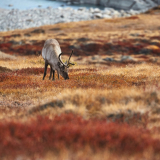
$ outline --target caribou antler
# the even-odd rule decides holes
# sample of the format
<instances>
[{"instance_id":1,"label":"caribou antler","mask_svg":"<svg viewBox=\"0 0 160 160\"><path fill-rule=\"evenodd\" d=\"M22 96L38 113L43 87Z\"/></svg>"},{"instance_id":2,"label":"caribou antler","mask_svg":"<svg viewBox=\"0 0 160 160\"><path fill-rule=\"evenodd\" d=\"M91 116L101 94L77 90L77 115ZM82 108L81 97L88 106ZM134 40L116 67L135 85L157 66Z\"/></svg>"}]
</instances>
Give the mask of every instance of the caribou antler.
<instances>
[{"instance_id":1,"label":"caribou antler","mask_svg":"<svg viewBox=\"0 0 160 160\"><path fill-rule=\"evenodd\" d=\"M74 64L69 62L72 55L73 53L73 49L68 60L67 67L68 68L69 68L69 64L75 65Z\"/></svg>"},{"instance_id":2,"label":"caribou antler","mask_svg":"<svg viewBox=\"0 0 160 160\"><path fill-rule=\"evenodd\" d=\"M73 65L75 64L69 62L71 57L73 53L73 49L68 60L67 64L65 64L61 61L60 57L62 54L61 52L58 57L58 58L62 65L63 64L65 67L66 65L68 69L70 64Z\"/></svg>"},{"instance_id":3,"label":"caribou antler","mask_svg":"<svg viewBox=\"0 0 160 160\"><path fill-rule=\"evenodd\" d=\"M68 64L73 53L73 49L72 51L69 58L68 62Z\"/></svg>"},{"instance_id":4,"label":"caribou antler","mask_svg":"<svg viewBox=\"0 0 160 160\"><path fill-rule=\"evenodd\" d=\"M61 60L60 56L63 54L61 52L58 57L59 61L64 65L65 65Z\"/></svg>"}]
</instances>

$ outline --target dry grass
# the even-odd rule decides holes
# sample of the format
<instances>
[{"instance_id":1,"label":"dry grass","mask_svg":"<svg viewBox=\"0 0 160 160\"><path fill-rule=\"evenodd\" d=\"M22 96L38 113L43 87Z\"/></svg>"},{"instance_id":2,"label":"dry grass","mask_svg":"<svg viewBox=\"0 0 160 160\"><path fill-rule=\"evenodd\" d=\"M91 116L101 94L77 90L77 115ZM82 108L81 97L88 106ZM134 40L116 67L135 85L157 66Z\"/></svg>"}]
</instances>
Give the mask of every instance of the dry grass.
<instances>
[{"instance_id":1,"label":"dry grass","mask_svg":"<svg viewBox=\"0 0 160 160\"><path fill-rule=\"evenodd\" d=\"M25 64L23 61L11 60L6 62L2 61L4 67L12 69L10 72L2 72L0 77L1 83L0 82L1 87L0 92L1 93L0 102L1 108L0 117L1 121L14 121L23 123L37 119L37 116L46 116L54 120L55 115L61 115L71 113L76 115L80 115L87 120L94 118L106 118L113 122L122 121L122 123L129 123L131 127L135 125L139 127L152 130L153 127L159 127L158 114L160 98L159 83L160 78L159 73L160 68L157 64L149 63L131 65L127 65L124 67L109 66L101 65L77 65L69 70L69 75L70 79L66 81L61 78L54 81L49 81L49 69L45 81L42 80L43 72L43 61L41 57L25 57ZM63 156L74 156L79 160L79 150L75 156L71 151L63 150ZM159 139L159 130L155 133L151 133L150 136ZM102 151L102 155L110 156L116 159L111 152L106 154ZM85 151L81 150L82 157L87 158L87 156L84 156ZM141 157L146 157L145 149ZM94 156L101 157L98 151ZM89 151L85 152L92 155L94 154ZM134 154L134 159L136 159L138 155ZM151 152L150 157L155 157ZM121 155L124 160L126 155ZM45 157L51 156L48 153ZM12 68L10 64L13 64L14 68ZM77 57L73 57L74 60Z\"/></svg>"},{"instance_id":2,"label":"dry grass","mask_svg":"<svg viewBox=\"0 0 160 160\"><path fill-rule=\"evenodd\" d=\"M17 58L15 56L9 55L2 52L0 52L0 58L2 61L7 60L15 60Z\"/></svg>"},{"instance_id":3,"label":"dry grass","mask_svg":"<svg viewBox=\"0 0 160 160\"><path fill-rule=\"evenodd\" d=\"M122 68L116 67L108 67L102 66L98 67L92 66L84 66L78 65L72 68L69 73L70 77L70 81L66 81L62 79L53 81L49 81L47 76L44 82L42 79L43 73L43 64L39 64L38 62L34 61L35 58L27 58L25 65L31 66L33 60L35 63L33 68L22 69L8 73L3 74L4 78L1 81L1 87L0 91L3 98L7 97L6 105L8 105L7 101L10 100L11 102L16 101L20 101L27 105L26 101L31 102L35 105L41 105L49 102L53 100L60 100L64 102L64 107L60 109L52 109L55 114L64 113L70 111L84 115L88 116L97 115L104 116L113 113L117 113L124 112L128 110L135 112L141 112L143 113L150 110L152 105L148 102L150 97L153 92L156 92L156 97L153 98L153 103L157 103L155 98L159 99L159 72L160 68L158 65L148 64L144 64L127 66ZM22 68L23 64L23 61L17 64L13 64L15 68ZM10 62L4 66L9 68L12 61L8 61ZM37 67L37 71L33 69ZM5 119L7 118L5 114ZM49 77L49 70L48 75Z\"/></svg>"}]
</instances>

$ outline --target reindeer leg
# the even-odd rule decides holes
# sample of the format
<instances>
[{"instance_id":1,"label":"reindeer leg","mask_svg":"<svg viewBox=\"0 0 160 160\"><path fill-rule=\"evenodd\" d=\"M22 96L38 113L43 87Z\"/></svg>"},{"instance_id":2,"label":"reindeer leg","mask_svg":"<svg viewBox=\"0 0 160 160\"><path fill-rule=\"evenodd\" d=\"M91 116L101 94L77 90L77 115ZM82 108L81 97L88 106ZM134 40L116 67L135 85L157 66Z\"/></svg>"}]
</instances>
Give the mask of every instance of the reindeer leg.
<instances>
[{"instance_id":1,"label":"reindeer leg","mask_svg":"<svg viewBox=\"0 0 160 160\"><path fill-rule=\"evenodd\" d=\"M52 70L53 72L51 65L50 66L50 74L49 81L51 79L52 75Z\"/></svg>"},{"instance_id":2,"label":"reindeer leg","mask_svg":"<svg viewBox=\"0 0 160 160\"><path fill-rule=\"evenodd\" d=\"M43 79L44 81L44 77L45 78L48 65L48 63L49 62L45 61L45 66Z\"/></svg>"},{"instance_id":3,"label":"reindeer leg","mask_svg":"<svg viewBox=\"0 0 160 160\"><path fill-rule=\"evenodd\" d=\"M58 78L59 80L59 72L57 70Z\"/></svg>"},{"instance_id":4,"label":"reindeer leg","mask_svg":"<svg viewBox=\"0 0 160 160\"><path fill-rule=\"evenodd\" d=\"M52 80L55 80L55 70L51 70L53 71L53 76Z\"/></svg>"}]
</instances>

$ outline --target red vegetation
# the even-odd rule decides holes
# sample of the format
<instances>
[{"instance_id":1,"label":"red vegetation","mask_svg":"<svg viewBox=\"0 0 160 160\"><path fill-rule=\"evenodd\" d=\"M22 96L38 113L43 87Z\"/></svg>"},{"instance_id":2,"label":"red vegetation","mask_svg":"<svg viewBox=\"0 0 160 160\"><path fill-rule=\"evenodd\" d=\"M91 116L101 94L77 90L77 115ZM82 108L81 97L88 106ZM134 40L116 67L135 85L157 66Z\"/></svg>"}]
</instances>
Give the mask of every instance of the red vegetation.
<instances>
[{"instance_id":1,"label":"red vegetation","mask_svg":"<svg viewBox=\"0 0 160 160\"><path fill-rule=\"evenodd\" d=\"M127 41L119 41L114 45L116 46L114 46L117 51L120 52L124 52L126 54L139 54L139 53L147 44L140 43L139 45L135 45L134 42L134 40L129 40Z\"/></svg>"},{"instance_id":2,"label":"red vegetation","mask_svg":"<svg viewBox=\"0 0 160 160\"><path fill-rule=\"evenodd\" d=\"M159 57L160 53L160 49L154 49L156 50L152 50L152 52L154 55L158 55Z\"/></svg>"},{"instance_id":3,"label":"red vegetation","mask_svg":"<svg viewBox=\"0 0 160 160\"><path fill-rule=\"evenodd\" d=\"M70 43L66 43L65 40L62 42L59 41L60 45L64 55L69 55L71 52L70 44L71 45Z\"/></svg>"},{"instance_id":4,"label":"red vegetation","mask_svg":"<svg viewBox=\"0 0 160 160\"><path fill-rule=\"evenodd\" d=\"M12 44L10 43L2 43L4 44L0 44L0 48L6 48L11 47Z\"/></svg>"},{"instance_id":5,"label":"red vegetation","mask_svg":"<svg viewBox=\"0 0 160 160\"><path fill-rule=\"evenodd\" d=\"M33 75L31 74L36 75L45 73L44 72L44 68L24 68L26 69L22 69L15 72L17 75L25 75L23 74L28 75ZM50 69L47 70L50 71Z\"/></svg>"},{"instance_id":6,"label":"red vegetation","mask_svg":"<svg viewBox=\"0 0 160 160\"><path fill-rule=\"evenodd\" d=\"M93 72L97 72L98 70L94 68L85 68L83 69L69 69L69 72L74 72L81 71L84 72L82 71Z\"/></svg>"},{"instance_id":7,"label":"red vegetation","mask_svg":"<svg viewBox=\"0 0 160 160\"><path fill-rule=\"evenodd\" d=\"M41 43L36 43L38 42L31 44L19 45L15 45L11 43L1 43L0 45L1 51L12 54L16 54L15 53L18 55L40 55L41 53L42 48L44 43L43 43L44 41L39 42Z\"/></svg>"},{"instance_id":8,"label":"red vegetation","mask_svg":"<svg viewBox=\"0 0 160 160\"><path fill-rule=\"evenodd\" d=\"M20 88L18 89L25 88L35 88L40 86L35 82L33 82L31 78L24 76L19 76L14 74L8 73L1 73L0 76L0 88L3 89L16 89Z\"/></svg>"},{"instance_id":9,"label":"red vegetation","mask_svg":"<svg viewBox=\"0 0 160 160\"><path fill-rule=\"evenodd\" d=\"M14 47L12 47L12 50L20 55L40 55L43 45L38 43L39 44L35 44L29 45L31 44L22 45Z\"/></svg>"},{"instance_id":10,"label":"red vegetation","mask_svg":"<svg viewBox=\"0 0 160 160\"><path fill-rule=\"evenodd\" d=\"M46 88L54 86L54 87L63 88L113 88L117 88L135 86L145 86L147 78L145 75L141 75L136 77L128 77L121 75L103 75L96 73L97 69L82 69L83 71L86 70L86 73L74 73L72 69L69 73L70 80L68 81L63 81L63 84L61 79L60 82L57 78L57 73L56 76L56 80L54 81L43 81L36 81L32 79L32 77L27 76L30 75L42 75L43 78L44 69L42 68L25 68L27 69L23 69L16 71L8 73L1 73L0 76L0 85L1 89L26 88L28 87L33 88L41 86ZM46 78L47 80L49 75L50 70L48 68L48 70Z\"/></svg>"},{"instance_id":11,"label":"red vegetation","mask_svg":"<svg viewBox=\"0 0 160 160\"><path fill-rule=\"evenodd\" d=\"M114 43L110 43L108 39L106 40L94 40L86 39L82 38L82 40L77 39L77 41L73 44L72 45L73 40L71 39L66 39L62 40L60 39L59 41L62 51L66 51L64 53L65 55L69 55L71 51L71 49L74 49L75 53L73 53L77 56L81 55L94 55L98 53L96 52L101 52L101 54L105 54L116 53L120 54L125 53L126 55L133 54L146 54L140 51L152 43L150 42L152 41L145 39L140 39L142 38L136 39L127 39L127 41L122 40L124 41L115 40ZM25 44L21 45L17 44L13 44L9 42L1 43L0 45L1 51L12 54L25 55L40 55L41 53L42 48L44 44L44 41L31 41L31 44ZM159 50L156 50L152 52L146 52L149 54L156 54L156 56L159 52ZM160 39L160 37L156 36L150 38L151 40L154 39ZM136 35L139 37L144 37L144 35ZM129 17L132 19L136 18L138 17Z\"/></svg>"},{"instance_id":12,"label":"red vegetation","mask_svg":"<svg viewBox=\"0 0 160 160\"><path fill-rule=\"evenodd\" d=\"M146 47L146 46L150 45L150 41L141 39L129 39L126 41L122 40L124 41L115 40L114 43L111 43L107 41L103 40L99 41L101 43L96 43L98 42L97 40L86 43L82 42L79 42L72 46L75 51L77 55L94 55L98 52L101 52L101 54L120 54L125 53L125 55L136 54L144 54L140 51ZM144 35L137 35L140 37L144 37ZM148 53L151 54L152 54L152 52ZM137 44L138 43L140 44ZM67 49L67 46L66 47Z\"/></svg>"},{"instance_id":13,"label":"red vegetation","mask_svg":"<svg viewBox=\"0 0 160 160\"><path fill-rule=\"evenodd\" d=\"M150 37L150 39L155 39L160 40L160 36L152 36L154 37Z\"/></svg>"},{"instance_id":14,"label":"red vegetation","mask_svg":"<svg viewBox=\"0 0 160 160\"><path fill-rule=\"evenodd\" d=\"M85 44L81 46L81 49L87 52L94 52L94 53L99 51L102 47L102 45L97 43L88 43L90 44Z\"/></svg>"},{"instance_id":15,"label":"red vegetation","mask_svg":"<svg viewBox=\"0 0 160 160\"><path fill-rule=\"evenodd\" d=\"M94 55L98 52L100 51L104 54L112 52L114 52L122 54L122 52L126 54L139 54L141 50L151 43L150 42L149 40L137 39L129 39L126 41L116 41L113 43L108 43L108 41L102 40L96 41L98 40L92 41L94 40L79 41L79 39L77 39L77 42L72 45L71 46L72 41L60 40L61 48L61 49L66 52L63 53L69 55L72 48L73 50L74 48L75 54L76 56L81 55ZM42 48L44 44L44 41L36 42L38 41L33 41L32 44L16 45L15 45L11 43L1 43L0 46L1 50L8 53L12 54L25 55L40 55L41 53ZM151 37L151 39L159 39L159 37ZM138 45L134 44L136 43L139 42L139 44ZM152 54L157 54L158 53L154 53ZM151 55L152 53L152 52L150 53Z\"/></svg>"},{"instance_id":16,"label":"red vegetation","mask_svg":"<svg viewBox=\"0 0 160 160\"><path fill-rule=\"evenodd\" d=\"M132 127L126 124L112 123L108 123L104 120L95 119L85 120L81 117L70 114L65 114L60 116L57 116L52 120L47 117L38 117L37 120L33 120L27 124L16 122L0 122L0 157L4 156L9 155L15 156L19 154L29 154L31 155L37 153L43 155L47 151L59 151L68 148L74 151L85 148L83 146L90 146L94 151L98 150L107 149L114 152L123 154L128 153L135 153L142 152L147 149L152 148L155 153L160 152L160 140L153 140L150 136L150 134L148 130Z\"/></svg>"}]
</instances>

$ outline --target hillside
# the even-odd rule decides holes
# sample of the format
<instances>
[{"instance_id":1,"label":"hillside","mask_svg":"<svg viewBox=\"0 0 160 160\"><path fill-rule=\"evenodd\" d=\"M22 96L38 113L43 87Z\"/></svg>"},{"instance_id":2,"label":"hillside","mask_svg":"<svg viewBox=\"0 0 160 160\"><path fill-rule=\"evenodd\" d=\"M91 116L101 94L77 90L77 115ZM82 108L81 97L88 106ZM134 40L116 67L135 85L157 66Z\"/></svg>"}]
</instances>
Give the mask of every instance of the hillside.
<instances>
[{"instance_id":1,"label":"hillside","mask_svg":"<svg viewBox=\"0 0 160 160\"><path fill-rule=\"evenodd\" d=\"M0 153L1 159L66 159L84 159L88 160L111 159L125 160L130 159L144 159L149 160L156 159L160 159L160 121L159 117L160 111L160 93L159 89L160 75L160 23L159 19L160 13L159 7L146 13L127 18L111 19L104 19L88 21L57 24L35 28L5 32L1 32L0 39L0 136ZM57 73L55 82L48 79L50 71L48 70L47 75L44 81L42 80L44 69L44 62L41 53L45 40L50 38L58 39L64 55L62 59L67 60L72 48L75 53L71 59L76 65L69 69L69 80L57 79Z\"/></svg>"}]
</instances>

